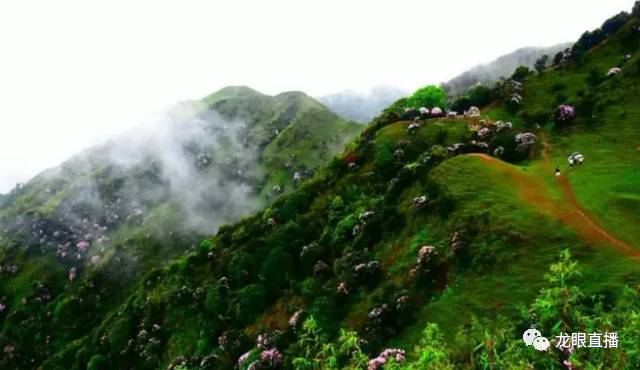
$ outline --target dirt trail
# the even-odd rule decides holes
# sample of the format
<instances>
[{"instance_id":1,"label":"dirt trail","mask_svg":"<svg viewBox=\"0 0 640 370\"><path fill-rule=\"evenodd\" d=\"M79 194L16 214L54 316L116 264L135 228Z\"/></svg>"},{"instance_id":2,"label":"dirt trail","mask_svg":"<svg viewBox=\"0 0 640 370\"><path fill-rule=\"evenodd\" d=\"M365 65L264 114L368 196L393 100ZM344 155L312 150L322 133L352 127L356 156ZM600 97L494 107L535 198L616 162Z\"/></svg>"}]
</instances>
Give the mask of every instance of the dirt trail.
<instances>
[{"instance_id":1,"label":"dirt trail","mask_svg":"<svg viewBox=\"0 0 640 370\"><path fill-rule=\"evenodd\" d=\"M640 250L618 239L605 230L594 217L581 207L576 198L567 177L563 174L556 179L563 191L566 202L560 204L551 197L546 184L539 178L528 175L517 168L486 154L473 153L468 155L483 158L506 176L510 178L517 187L521 196L527 203L531 204L543 213L553 217L572 228L584 239L589 243L598 244L606 243L613 246L625 254L636 257L640 257ZM544 167L548 172L552 177L554 172L549 163L547 154L548 144L545 137L543 151Z\"/></svg>"}]
</instances>

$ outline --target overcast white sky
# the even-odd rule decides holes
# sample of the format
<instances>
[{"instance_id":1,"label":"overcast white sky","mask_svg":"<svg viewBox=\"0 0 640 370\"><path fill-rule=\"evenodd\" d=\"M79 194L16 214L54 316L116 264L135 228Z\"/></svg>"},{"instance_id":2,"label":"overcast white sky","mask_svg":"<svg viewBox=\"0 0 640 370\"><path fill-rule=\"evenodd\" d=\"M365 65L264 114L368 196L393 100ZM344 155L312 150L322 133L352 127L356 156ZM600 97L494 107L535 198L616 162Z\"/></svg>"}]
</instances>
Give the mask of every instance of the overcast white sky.
<instances>
[{"instance_id":1,"label":"overcast white sky","mask_svg":"<svg viewBox=\"0 0 640 370\"><path fill-rule=\"evenodd\" d=\"M181 100L199 98L226 85L243 84L267 93L300 90L316 96L348 89L364 91L375 85L384 84L410 89L447 80L474 65L488 61L523 46L544 46L577 39L583 31L597 27L607 18L622 10L630 10L635 0L586 1L582 0L384 1L325 0L317 1L147 1L21 1L0 2L0 192L7 192L17 181L24 181L98 141L149 120L152 115Z\"/></svg>"}]
</instances>

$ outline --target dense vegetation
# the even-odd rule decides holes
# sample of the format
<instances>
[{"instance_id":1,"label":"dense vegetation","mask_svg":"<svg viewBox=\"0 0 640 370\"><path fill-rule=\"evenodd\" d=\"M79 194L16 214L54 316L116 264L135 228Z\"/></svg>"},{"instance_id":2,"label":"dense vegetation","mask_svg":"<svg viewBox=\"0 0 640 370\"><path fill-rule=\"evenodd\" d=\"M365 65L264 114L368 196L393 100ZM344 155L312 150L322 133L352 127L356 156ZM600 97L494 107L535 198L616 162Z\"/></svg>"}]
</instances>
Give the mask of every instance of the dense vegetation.
<instances>
[{"instance_id":1,"label":"dense vegetation","mask_svg":"<svg viewBox=\"0 0 640 370\"><path fill-rule=\"evenodd\" d=\"M117 249L100 265L89 267L69 283L65 265L6 242L3 249L2 319L2 367L58 369L280 369L405 369L640 368L638 330L640 326L639 285L640 167L637 144L640 138L640 16L635 14L620 16L602 26L605 37L580 51L574 48L536 72L522 67L490 89L474 89L462 95L454 104L483 107L482 116L446 118L412 115L409 121L406 112L443 103L439 88L429 87L390 106L335 158L292 192L278 197L265 210L227 226L182 255L128 278L120 258L128 258L126 246L144 244L146 234ZM577 348L565 350L555 349L560 332L617 332L621 340L617 349ZM539 352L521 342L523 331L534 326L553 342L549 352ZM579 150L587 157L584 166L566 167L567 156ZM204 101L226 111L218 96ZM556 166L563 176L553 176Z\"/></svg>"},{"instance_id":2,"label":"dense vegetation","mask_svg":"<svg viewBox=\"0 0 640 370\"><path fill-rule=\"evenodd\" d=\"M270 97L245 87L228 87L199 101L182 103L168 113L167 119L153 128L128 133L104 145L90 149L68 160L59 167L44 172L25 185L18 185L11 193L2 196L0 206L0 317L5 327L2 346L40 350L34 343L47 342L41 352L34 352L33 364L38 363L73 340L87 334L109 312L126 298L131 288L147 271L198 245L199 241L222 224L235 221L260 209L272 199L293 189L342 148L364 126L342 119L303 93L293 92ZM90 289L96 297L78 301L77 292ZM22 343L18 338L30 335L35 336ZM24 320L24 326L12 324Z\"/></svg>"}]
</instances>

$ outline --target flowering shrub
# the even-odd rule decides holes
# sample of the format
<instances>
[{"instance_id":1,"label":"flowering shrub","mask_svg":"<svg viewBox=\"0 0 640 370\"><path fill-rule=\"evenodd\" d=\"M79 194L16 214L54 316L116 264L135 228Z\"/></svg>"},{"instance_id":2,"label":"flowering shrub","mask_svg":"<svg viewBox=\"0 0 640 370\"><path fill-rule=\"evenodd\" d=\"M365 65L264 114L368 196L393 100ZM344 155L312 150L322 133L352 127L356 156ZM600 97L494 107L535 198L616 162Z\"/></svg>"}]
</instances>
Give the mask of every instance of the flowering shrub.
<instances>
[{"instance_id":1,"label":"flowering shrub","mask_svg":"<svg viewBox=\"0 0 640 370\"><path fill-rule=\"evenodd\" d=\"M520 133L515 136L515 140L517 145L515 150L521 153L530 153L534 146L536 141L536 136L532 133L527 132L523 133Z\"/></svg>"},{"instance_id":2,"label":"flowering shrub","mask_svg":"<svg viewBox=\"0 0 640 370\"><path fill-rule=\"evenodd\" d=\"M575 117L576 113L575 107L565 104L563 104L557 107L554 115L556 122L565 122L569 121Z\"/></svg>"},{"instance_id":3,"label":"flowering shrub","mask_svg":"<svg viewBox=\"0 0 640 370\"><path fill-rule=\"evenodd\" d=\"M368 370L378 370L392 358L396 363L402 363L405 359L405 351L401 349L393 348L389 348L381 352L379 356L375 358L370 360L368 364Z\"/></svg>"}]
</instances>

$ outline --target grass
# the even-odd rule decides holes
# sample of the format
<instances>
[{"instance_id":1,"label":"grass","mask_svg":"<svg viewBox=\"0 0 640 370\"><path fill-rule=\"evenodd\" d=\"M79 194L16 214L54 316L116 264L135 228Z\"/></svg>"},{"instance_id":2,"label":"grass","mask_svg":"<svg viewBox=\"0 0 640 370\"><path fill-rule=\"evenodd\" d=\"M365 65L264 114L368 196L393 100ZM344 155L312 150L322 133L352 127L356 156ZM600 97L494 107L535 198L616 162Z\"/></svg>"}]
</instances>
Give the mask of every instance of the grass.
<instances>
[{"instance_id":1,"label":"grass","mask_svg":"<svg viewBox=\"0 0 640 370\"><path fill-rule=\"evenodd\" d=\"M419 320L391 344L409 348L415 343L427 322L438 323L449 340L453 339L461 325L470 323L472 316L490 318L500 315L513 318L518 316L518 307L529 305L544 283L543 275L562 249L570 249L580 263L583 275L581 286L589 295L606 292L616 294L621 282L640 278L636 262L609 248L594 248L585 244L570 228L542 214L536 206L523 200L514 183L497 170L479 158L463 156L445 162L432 173L432 179L445 185L456 201L456 211L452 218L483 215L487 220L483 234L495 237L487 239L485 244L473 245L470 253L479 257L486 255L490 260L486 268L477 270L455 270L450 274L445 291L422 308L417 316Z\"/></svg>"}]
</instances>

